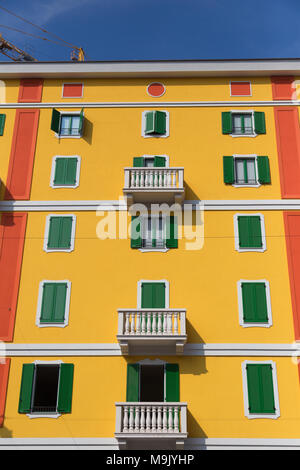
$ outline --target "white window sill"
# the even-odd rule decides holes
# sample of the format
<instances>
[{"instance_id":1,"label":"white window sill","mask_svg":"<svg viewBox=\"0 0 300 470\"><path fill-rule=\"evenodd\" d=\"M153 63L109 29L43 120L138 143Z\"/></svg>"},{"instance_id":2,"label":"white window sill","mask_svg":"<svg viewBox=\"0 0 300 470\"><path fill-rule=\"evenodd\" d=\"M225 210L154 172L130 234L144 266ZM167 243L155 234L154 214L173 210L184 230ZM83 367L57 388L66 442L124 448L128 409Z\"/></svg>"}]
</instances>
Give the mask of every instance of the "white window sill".
<instances>
[{"instance_id":1,"label":"white window sill","mask_svg":"<svg viewBox=\"0 0 300 470\"><path fill-rule=\"evenodd\" d=\"M78 139L82 138L82 135L60 135L56 133L55 134L56 138L61 139Z\"/></svg>"},{"instance_id":2,"label":"white window sill","mask_svg":"<svg viewBox=\"0 0 300 470\"><path fill-rule=\"evenodd\" d=\"M235 250L241 253L244 252L264 252L266 251L266 247L263 246L262 248L238 248Z\"/></svg>"},{"instance_id":3,"label":"white window sill","mask_svg":"<svg viewBox=\"0 0 300 470\"><path fill-rule=\"evenodd\" d=\"M246 323L244 322L240 324L243 328L252 328L256 327L263 328L268 328L272 327L272 323L268 322L264 323Z\"/></svg>"},{"instance_id":4,"label":"white window sill","mask_svg":"<svg viewBox=\"0 0 300 470\"><path fill-rule=\"evenodd\" d=\"M66 185L60 186L62 185L56 185L52 184L50 185L52 189L74 189L78 187L80 185L76 183L75 185Z\"/></svg>"},{"instance_id":5,"label":"white window sill","mask_svg":"<svg viewBox=\"0 0 300 470\"><path fill-rule=\"evenodd\" d=\"M47 248L43 250L48 253L55 252L69 252L67 253L74 251L74 247L69 248L71 249L61 249L57 248L53 249L49 249Z\"/></svg>"},{"instance_id":6,"label":"white window sill","mask_svg":"<svg viewBox=\"0 0 300 470\"><path fill-rule=\"evenodd\" d=\"M157 248L140 248L139 251L144 253L149 252L160 252L164 253L170 250L168 249L170 248L155 249Z\"/></svg>"},{"instance_id":7,"label":"white window sill","mask_svg":"<svg viewBox=\"0 0 300 470\"><path fill-rule=\"evenodd\" d=\"M56 419L60 417L61 415L62 414L58 413L54 412L56 413L30 413L25 415L31 419L45 418L49 418Z\"/></svg>"},{"instance_id":8,"label":"white window sill","mask_svg":"<svg viewBox=\"0 0 300 470\"><path fill-rule=\"evenodd\" d=\"M269 414L252 414L248 413L246 417L249 419L270 419L274 420L279 418L280 416L280 414L279 413Z\"/></svg>"},{"instance_id":9,"label":"white window sill","mask_svg":"<svg viewBox=\"0 0 300 470\"><path fill-rule=\"evenodd\" d=\"M258 188L262 185L259 183L255 184L232 184L232 187L239 188Z\"/></svg>"},{"instance_id":10,"label":"white window sill","mask_svg":"<svg viewBox=\"0 0 300 470\"><path fill-rule=\"evenodd\" d=\"M232 137L247 137L254 138L258 136L259 135L255 133L253 134L228 134Z\"/></svg>"},{"instance_id":11,"label":"white window sill","mask_svg":"<svg viewBox=\"0 0 300 470\"><path fill-rule=\"evenodd\" d=\"M64 328L69 325L68 324L68 323L37 323L36 325L40 328Z\"/></svg>"}]
</instances>

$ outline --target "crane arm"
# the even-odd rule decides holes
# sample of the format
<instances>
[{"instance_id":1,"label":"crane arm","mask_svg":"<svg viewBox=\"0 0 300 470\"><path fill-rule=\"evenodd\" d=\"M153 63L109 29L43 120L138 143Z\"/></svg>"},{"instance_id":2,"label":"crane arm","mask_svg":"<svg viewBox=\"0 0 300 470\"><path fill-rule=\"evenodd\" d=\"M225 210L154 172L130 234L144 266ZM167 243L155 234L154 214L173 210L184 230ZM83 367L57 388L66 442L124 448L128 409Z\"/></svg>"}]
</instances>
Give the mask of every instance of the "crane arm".
<instances>
[{"instance_id":1,"label":"crane arm","mask_svg":"<svg viewBox=\"0 0 300 470\"><path fill-rule=\"evenodd\" d=\"M28 62L36 61L36 59L29 55L29 54L18 48L11 43L5 40L1 34L0 35L0 52L11 59L15 61L30 61Z\"/></svg>"}]
</instances>

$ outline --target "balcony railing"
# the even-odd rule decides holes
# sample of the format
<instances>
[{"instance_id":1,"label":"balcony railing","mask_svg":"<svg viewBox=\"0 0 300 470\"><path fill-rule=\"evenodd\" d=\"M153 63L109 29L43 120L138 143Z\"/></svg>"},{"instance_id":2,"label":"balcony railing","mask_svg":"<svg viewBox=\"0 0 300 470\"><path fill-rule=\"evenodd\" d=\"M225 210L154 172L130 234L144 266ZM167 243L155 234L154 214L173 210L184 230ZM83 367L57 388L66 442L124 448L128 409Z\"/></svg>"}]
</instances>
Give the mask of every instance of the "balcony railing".
<instances>
[{"instance_id":1,"label":"balcony railing","mask_svg":"<svg viewBox=\"0 0 300 470\"><path fill-rule=\"evenodd\" d=\"M168 349L171 353L173 348L176 353L181 354L187 339L186 332L186 309L121 309L117 311L119 316L118 325L118 333L117 338L120 344L123 354L129 354L131 350L135 350L140 349L141 354L144 350L150 353L149 348L154 352L158 352L158 348Z\"/></svg>"},{"instance_id":2,"label":"balcony railing","mask_svg":"<svg viewBox=\"0 0 300 470\"><path fill-rule=\"evenodd\" d=\"M127 402L123 403L116 403L116 428L115 437L119 439L165 439L177 441L187 438L187 403L177 402L172 403L160 402Z\"/></svg>"},{"instance_id":3,"label":"balcony railing","mask_svg":"<svg viewBox=\"0 0 300 470\"><path fill-rule=\"evenodd\" d=\"M167 168L143 167L128 167L124 169L125 173L125 182L123 191L125 196L132 202L147 202L152 200L155 202L177 202L181 203L184 197L184 168L180 167Z\"/></svg>"}]
</instances>

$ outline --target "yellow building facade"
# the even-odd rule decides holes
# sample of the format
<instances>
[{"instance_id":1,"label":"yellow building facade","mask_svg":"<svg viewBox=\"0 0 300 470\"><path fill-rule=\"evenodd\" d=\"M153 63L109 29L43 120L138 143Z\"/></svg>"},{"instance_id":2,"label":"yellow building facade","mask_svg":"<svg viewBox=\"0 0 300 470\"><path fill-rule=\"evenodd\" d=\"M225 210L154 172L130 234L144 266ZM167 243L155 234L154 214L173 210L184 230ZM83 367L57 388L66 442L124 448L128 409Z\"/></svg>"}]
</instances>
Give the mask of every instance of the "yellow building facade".
<instances>
[{"instance_id":1,"label":"yellow building facade","mask_svg":"<svg viewBox=\"0 0 300 470\"><path fill-rule=\"evenodd\" d=\"M0 305L0 336L3 348L0 370L0 448L91 448L111 450L124 449L237 449L300 448L300 408L297 342L300 335L298 307L300 276L298 265L300 225L300 175L299 102L297 92L299 61L278 61L139 63L1 64L0 79L4 84L0 105L1 192Z\"/></svg>"}]
</instances>

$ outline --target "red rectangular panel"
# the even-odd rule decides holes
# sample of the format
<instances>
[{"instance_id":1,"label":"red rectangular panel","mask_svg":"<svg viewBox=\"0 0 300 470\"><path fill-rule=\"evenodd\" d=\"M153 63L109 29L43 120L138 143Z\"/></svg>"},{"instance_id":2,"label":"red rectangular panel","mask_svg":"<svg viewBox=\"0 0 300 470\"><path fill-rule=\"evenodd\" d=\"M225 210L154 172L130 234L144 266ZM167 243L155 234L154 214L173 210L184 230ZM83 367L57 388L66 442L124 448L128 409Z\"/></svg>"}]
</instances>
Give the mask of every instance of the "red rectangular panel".
<instances>
[{"instance_id":1,"label":"red rectangular panel","mask_svg":"<svg viewBox=\"0 0 300 470\"><path fill-rule=\"evenodd\" d=\"M63 87L63 97L66 98L81 98L83 95L83 84L79 83L77 84L64 84Z\"/></svg>"},{"instance_id":2,"label":"red rectangular panel","mask_svg":"<svg viewBox=\"0 0 300 470\"><path fill-rule=\"evenodd\" d=\"M273 99L276 100L288 100L295 99L297 98L293 96L295 92L294 81L294 77L272 77L272 85Z\"/></svg>"},{"instance_id":3,"label":"red rectangular panel","mask_svg":"<svg viewBox=\"0 0 300 470\"><path fill-rule=\"evenodd\" d=\"M300 198L300 157L299 124L298 109L291 107L278 107L274 108L276 128L277 142L280 174L282 197L285 198Z\"/></svg>"},{"instance_id":4,"label":"red rectangular panel","mask_svg":"<svg viewBox=\"0 0 300 470\"><path fill-rule=\"evenodd\" d=\"M8 378L10 363L10 359L6 358L7 359L0 359L0 427L4 426L3 425L4 416L6 399L7 388L8 382Z\"/></svg>"},{"instance_id":5,"label":"red rectangular panel","mask_svg":"<svg viewBox=\"0 0 300 470\"><path fill-rule=\"evenodd\" d=\"M13 337L14 326L17 304L23 252L25 234L27 218L27 213L6 213L2 215L0 225L0 314L0 341L12 341Z\"/></svg>"},{"instance_id":6,"label":"red rectangular panel","mask_svg":"<svg viewBox=\"0 0 300 470\"><path fill-rule=\"evenodd\" d=\"M292 212L284 212L284 217L286 237L287 252L288 260L290 284L292 301L293 312L295 331L295 339L300 341L300 212L290 211Z\"/></svg>"},{"instance_id":7,"label":"red rectangular panel","mask_svg":"<svg viewBox=\"0 0 300 470\"><path fill-rule=\"evenodd\" d=\"M19 103L23 103L27 102L32 103L36 102L41 102L43 85L43 80L41 79L24 79L20 81L19 95L18 100Z\"/></svg>"},{"instance_id":8,"label":"red rectangular panel","mask_svg":"<svg viewBox=\"0 0 300 470\"><path fill-rule=\"evenodd\" d=\"M249 82L231 82L231 96L251 96L251 83Z\"/></svg>"},{"instance_id":9,"label":"red rectangular panel","mask_svg":"<svg viewBox=\"0 0 300 470\"><path fill-rule=\"evenodd\" d=\"M27 110L16 110L14 129L7 180L5 198L6 200L15 199L27 200L30 196L30 192L33 166L35 151L37 135L39 115L39 110L25 109Z\"/></svg>"}]
</instances>

